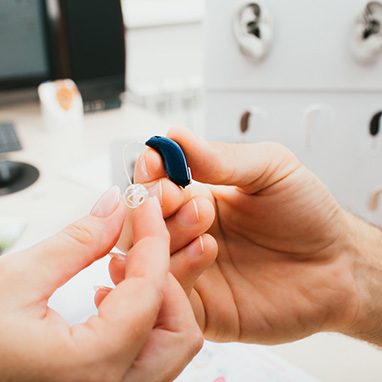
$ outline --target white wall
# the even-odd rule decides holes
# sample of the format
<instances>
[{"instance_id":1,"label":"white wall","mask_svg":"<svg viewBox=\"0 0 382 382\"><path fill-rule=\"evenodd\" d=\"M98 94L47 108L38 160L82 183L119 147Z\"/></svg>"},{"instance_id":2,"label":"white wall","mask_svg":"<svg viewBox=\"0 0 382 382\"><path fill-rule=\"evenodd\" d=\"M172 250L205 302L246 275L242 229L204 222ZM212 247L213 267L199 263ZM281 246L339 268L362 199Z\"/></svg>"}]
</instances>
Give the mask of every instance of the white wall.
<instances>
[{"instance_id":1,"label":"white wall","mask_svg":"<svg viewBox=\"0 0 382 382\"><path fill-rule=\"evenodd\" d=\"M204 18L205 12L205 4L204 0L124 0L123 4L125 15L125 23L131 28L137 28L158 26L161 25L166 26L172 24L198 23Z\"/></svg>"},{"instance_id":2,"label":"white wall","mask_svg":"<svg viewBox=\"0 0 382 382\"><path fill-rule=\"evenodd\" d=\"M127 28L127 81L130 92L129 98L144 107L163 116L169 121L169 125L176 124L186 125L191 128L196 128L202 124L201 100L204 54L203 46L204 38L203 32L204 6L204 0L125 0L124 5L124 15Z\"/></svg>"}]
</instances>

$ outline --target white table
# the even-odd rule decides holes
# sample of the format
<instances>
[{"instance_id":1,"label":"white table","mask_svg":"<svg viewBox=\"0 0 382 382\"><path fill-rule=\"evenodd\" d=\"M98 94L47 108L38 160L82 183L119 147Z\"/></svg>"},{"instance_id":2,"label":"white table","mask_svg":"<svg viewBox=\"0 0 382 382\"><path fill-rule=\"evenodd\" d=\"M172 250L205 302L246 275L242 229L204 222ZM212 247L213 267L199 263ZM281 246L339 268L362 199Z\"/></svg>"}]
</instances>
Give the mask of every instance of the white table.
<instances>
[{"instance_id":1,"label":"white table","mask_svg":"<svg viewBox=\"0 0 382 382\"><path fill-rule=\"evenodd\" d=\"M139 139L155 134L163 134L167 128L166 123L132 106L126 106L122 109L95 114L85 115L85 128L82 137L56 135L44 129L38 106L33 104L20 107L7 108L0 111L0 121L12 121L15 125L24 149L11 155L11 159L28 162L36 166L41 172L40 180L27 190L0 199L0 215L21 216L28 218L29 223L28 228L14 249L19 249L30 245L55 232L68 223L86 214L100 195L101 189L93 189L69 182L62 176L65 171L87 161L109 155L112 142L119 139Z\"/></svg>"},{"instance_id":2,"label":"white table","mask_svg":"<svg viewBox=\"0 0 382 382\"><path fill-rule=\"evenodd\" d=\"M168 127L165 122L132 106L126 106L119 110L90 115L85 118L86 127L82 138L66 139L47 133L44 129L37 105L26 105L0 110L0 121L13 121L24 145L24 150L13 155L11 159L28 161L41 169L41 176L38 182L30 188L22 192L0 198L0 216L22 216L28 220L28 226L25 232L12 251L24 248L54 233L70 222L88 213L101 191L70 182L63 178L62 173L69 168L83 162L109 153L111 142L119 138L123 139L146 136L154 134L163 134ZM382 380L382 352L366 344L337 335L322 334L293 344L278 346L271 349L276 353L320 380L330 382L378 382ZM69 300L72 311L67 312L69 317L80 307L84 308L80 300L92 293L91 286L86 284L86 289L80 279L75 280L66 291L66 298L71 289L75 288L78 301ZM99 277L100 272L105 270L106 260L89 271L88 276ZM65 304L65 296L61 295L58 300L60 304Z\"/></svg>"}]
</instances>

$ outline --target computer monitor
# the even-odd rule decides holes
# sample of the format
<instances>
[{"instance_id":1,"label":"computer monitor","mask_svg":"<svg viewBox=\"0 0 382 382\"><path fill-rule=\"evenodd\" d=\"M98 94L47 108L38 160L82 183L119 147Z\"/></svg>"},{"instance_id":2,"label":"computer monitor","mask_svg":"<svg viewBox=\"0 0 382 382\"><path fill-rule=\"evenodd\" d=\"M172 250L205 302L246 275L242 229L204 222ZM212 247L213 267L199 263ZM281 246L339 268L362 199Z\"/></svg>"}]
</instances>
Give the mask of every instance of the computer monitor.
<instances>
[{"instance_id":1,"label":"computer monitor","mask_svg":"<svg viewBox=\"0 0 382 382\"><path fill-rule=\"evenodd\" d=\"M125 91L126 54L125 49L125 30L121 4L121 0L59 0L61 17L59 29L61 32L58 37L61 54L61 71L65 77L70 78L75 81L79 88L85 103L85 107L93 102L97 107L97 101L106 102L118 102L120 94Z\"/></svg>"},{"instance_id":2,"label":"computer monitor","mask_svg":"<svg viewBox=\"0 0 382 382\"><path fill-rule=\"evenodd\" d=\"M17 89L34 88L43 81L52 78L52 69L49 45L49 40L47 12L45 0L1 0L0 13L0 91L12 90Z\"/></svg>"},{"instance_id":3,"label":"computer monitor","mask_svg":"<svg viewBox=\"0 0 382 382\"><path fill-rule=\"evenodd\" d=\"M75 81L81 92L86 110L90 111L120 106L120 96L125 90L126 55L125 48L125 31L122 11L121 0L0 0L0 103L7 102L11 90L11 100L20 100L27 89L34 89L32 93L26 92L28 99L30 94L34 94L38 85L47 80L69 78Z\"/></svg>"}]
</instances>

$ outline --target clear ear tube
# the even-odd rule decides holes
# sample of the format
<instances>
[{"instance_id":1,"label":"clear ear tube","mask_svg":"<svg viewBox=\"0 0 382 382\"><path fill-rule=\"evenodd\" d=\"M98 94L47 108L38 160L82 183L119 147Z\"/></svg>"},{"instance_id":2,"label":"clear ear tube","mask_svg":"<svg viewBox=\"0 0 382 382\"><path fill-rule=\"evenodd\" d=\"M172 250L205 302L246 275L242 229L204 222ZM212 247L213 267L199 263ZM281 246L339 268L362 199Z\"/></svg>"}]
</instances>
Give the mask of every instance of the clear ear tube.
<instances>
[{"instance_id":1,"label":"clear ear tube","mask_svg":"<svg viewBox=\"0 0 382 382\"><path fill-rule=\"evenodd\" d=\"M123 195L123 199L127 207L131 209L137 209L140 205L144 203L149 196L149 192L143 185L139 184L134 184L131 177L129 173L129 165L128 158L127 153L128 155L129 146L126 146L123 152L123 158L124 168L125 174L127 178L127 187Z\"/></svg>"}]
</instances>

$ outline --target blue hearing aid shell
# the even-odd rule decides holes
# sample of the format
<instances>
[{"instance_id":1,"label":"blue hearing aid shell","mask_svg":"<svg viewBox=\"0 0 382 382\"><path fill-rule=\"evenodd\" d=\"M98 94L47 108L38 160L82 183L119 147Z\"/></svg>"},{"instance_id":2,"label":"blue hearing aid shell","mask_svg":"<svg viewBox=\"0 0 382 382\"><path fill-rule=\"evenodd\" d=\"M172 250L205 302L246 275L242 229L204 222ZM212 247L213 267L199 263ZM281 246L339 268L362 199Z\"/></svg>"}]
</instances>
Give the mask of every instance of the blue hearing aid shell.
<instances>
[{"instance_id":1,"label":"blue hearing aid shell","mask_svg":"<svg viewBox=\"0 0 382 382\"><path fill-rule=\"evenodd\" d=\"M172 140L167 138L158 136L154 136L147 141L146 145L159 153L164 163L165 170L170 180L179 186L183 188L187 187L191 182L191 175L190 170L188 166L186 158L182 149L179 144Z\"/></svg>"}]
</instances>

